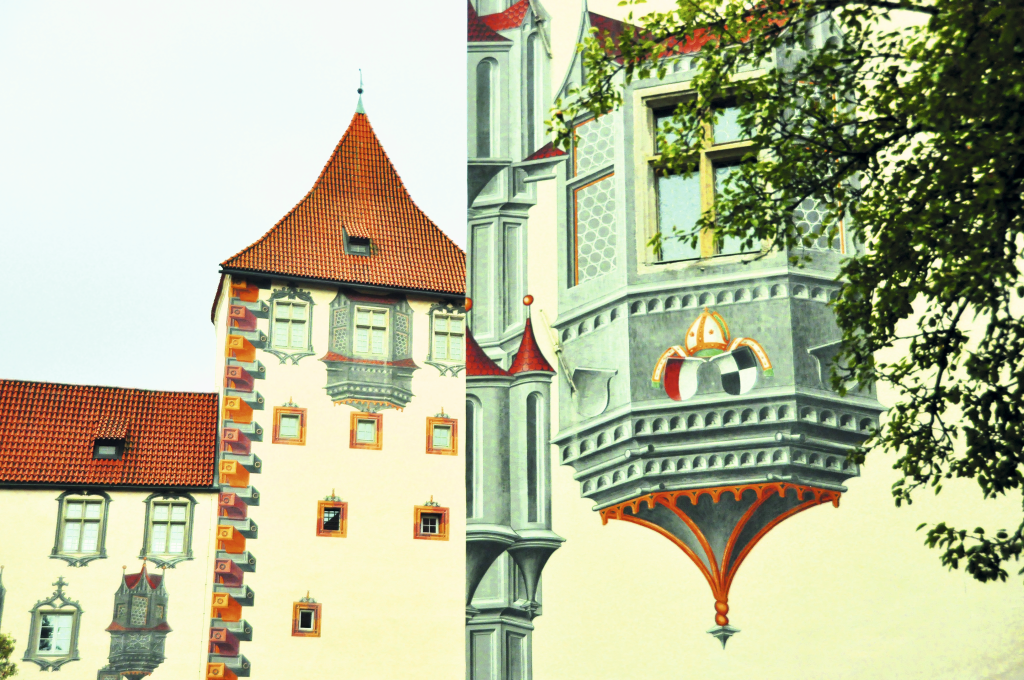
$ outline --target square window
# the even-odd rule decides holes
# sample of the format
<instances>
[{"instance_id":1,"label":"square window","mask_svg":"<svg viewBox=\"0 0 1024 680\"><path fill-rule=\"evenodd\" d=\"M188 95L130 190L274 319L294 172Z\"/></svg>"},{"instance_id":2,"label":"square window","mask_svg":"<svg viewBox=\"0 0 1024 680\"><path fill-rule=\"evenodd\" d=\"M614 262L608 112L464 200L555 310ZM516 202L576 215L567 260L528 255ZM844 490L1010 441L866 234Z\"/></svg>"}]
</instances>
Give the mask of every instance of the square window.
<instances>
[{"instance_id":1,"label":"square window","mask_svg":"<svg viewBox=\"0 0 1024 680\"><path fill-rule=\"evenodd\" d=\"M423 506L414 506L414 538L428 540L448 540L448 520L449 512L448 508L428 504Z\"/></svg>"},{"instance_id":2,"label":"square window","mask_svg":"<svg viewBox=\"0 0 1024 680\"><path fill-rule=\"evenodd\" d=\"M302 600L308 600L293 603L292 636L299 637L320 637L321 627L321 619L322 605L309 600L308 596Z\"/></svg>"},{"instance_id":3,"label":"square window","mask_svg":"<svg viewBox=\"0 0 1024 680\"><path fill-rule=\"evenodd\" d=\"M350 418L350 448L373 449L382 449L382 414L353 412Z\"/></svg>"},{"instance_id":4,"label":"square window","mask_svg":"<svg viewBox=\"0 0 1024 680\"><path fill-rule=\"evenodd\" d=\"M426 445L428 454L457 455L457 421L443 416L427 418L427 440Z\"/></svg>"},{"instance_id":5,"label":"square window","mask_svg":"<svg viewBox=\"0 0 1024 680\"><path fill-rule=\"evenodd\" d=\"M340 501L328 501L318 501L317 518L317 535L331 537L345 537L347 532L347 503Z\"/></svg>"},{"instance_id":6,"label":"square window","mask_svg":"<svg viewBox=\"0 0 1024 680\"><path fill-rule=\"evenodd\" d=\"M306 409L289 406L274 407L273 443L278 444L304 445L306 436Z\"/></svg>"}]
</instances>

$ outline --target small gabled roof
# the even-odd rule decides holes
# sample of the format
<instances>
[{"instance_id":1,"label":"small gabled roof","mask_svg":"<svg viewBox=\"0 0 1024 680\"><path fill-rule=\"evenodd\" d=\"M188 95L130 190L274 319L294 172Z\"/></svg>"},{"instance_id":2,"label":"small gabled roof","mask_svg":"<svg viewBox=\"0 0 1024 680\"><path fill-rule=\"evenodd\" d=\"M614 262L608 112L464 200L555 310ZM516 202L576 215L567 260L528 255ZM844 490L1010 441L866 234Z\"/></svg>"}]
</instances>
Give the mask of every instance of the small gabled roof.
<instances>
[{"instance_id":1,"label":"small gabled roof","mask_svg":"<svg viewBox=\"0 0 1024 680\"><path fill-rule=\"evenodd\" d=\"M222 263L223 270L234 272L279 275L344 283L362 284L418 291L463 295L465 288L465 253L426 216L413 201L375 134L365 114L360 111L353 116L349 126L308 194L259 240ZM345 233L350 237L369 239L372 247L370 255L346 254Z\"/></svg>"},{"instance_id":2,"label":"small gabled roof","mask_svg":"<svg viewBox=\"0 0 1024 680\"><path fill-rule=\"evenodd\" d=\"M502 12L481 16L480 20L493 30L498 31L521 27L530 9L530 0L520 0Z\"/></svg>"},{"instance_id":3,"label":"small gabled roof","mask_svg":"<svg viewBox=\"0 0 1024 680\"><path fill-rule=\"evenodd\" d=\"M214 393L173 392L9 380L0 380L0 482L75 485L213 488L218 419L218 395ZM124 450L119 459L94 459L96 439L124 439Z\"/></svg>"},{"instance_id":4,"label":"small gabled roof","mask_svg":"<svg viewBox=\"0 0 1024 680\"><path fill-rule=\"evenodd\" d=\"M563 150L555 147L553 142L548 142L529 155L524 161L531 161L565 156L568 154Z\"/></svg>"},{"instance_id":5,"label":"small gabled roof","mask_svg":"<svg viewBox=\"0 0 1024 680\"><path fill-rule=\"evenodd\" d=\"M499 34L480 18L472 4L472 2L468 2L468 42L510 42L510 39L504 37Z\"/></svg>"}]
</instances>

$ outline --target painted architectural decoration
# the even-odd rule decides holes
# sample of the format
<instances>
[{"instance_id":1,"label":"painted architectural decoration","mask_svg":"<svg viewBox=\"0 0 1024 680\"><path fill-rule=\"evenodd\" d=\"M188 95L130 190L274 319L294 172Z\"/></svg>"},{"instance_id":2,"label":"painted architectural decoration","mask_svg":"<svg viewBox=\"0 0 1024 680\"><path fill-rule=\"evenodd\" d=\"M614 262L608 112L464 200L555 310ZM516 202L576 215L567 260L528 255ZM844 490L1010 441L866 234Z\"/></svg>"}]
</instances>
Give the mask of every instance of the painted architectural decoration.
<instances>
[{"instance_id":1,"label":"painted architectural decoration","mask_svg":"<svg viewBox=\"0 0 1024 680\"><path fill-rule=\"evenodd\" d=\"M165 659L165 640L171 629L167 622L168 600L164 575L149 575L144 561L141 571L136 574L123 574L121 584L115 594L113 619L107 629L111 636L108 666L100 670L100 678L106 672L128 677L142 677L151 674Z\"/></svg>"},{"instance_id":2,"label":"painted architectural decoration","mask_svg":"<svg viewBox=\"0 0 1024 680\"><path fill-rule=\"evenodd\" d=\"M568 97L584 80L579 53L553 92L546 89L546 14L536 1L475 0L469 15L469 168L470 292L473 302L467 394L506 389L525 316L511 303L525 295L526 253L556 248L558 267L554 290L532 290L557 300L557 316L541 331L551 336L559 370L549 407L557 409L558 430L551 438L560 462L573 468L582 494L604 522L614 518L647 527L670 539L705 574L713 599L711 634L724 644L738 629L730 625L728 595L738 569L767 531L794 514L822 503L838 506L844 480L859 473L845 455L875 427L882 408L871 391L840 396L828 387L829 368L841 337L827 303L837 295L840 258L857 247L846 233L808 248L811 264L802 268L789 263L789 253L744 246L707 233L695 249L670 239L674 226L684 229L715 201L713 192L699 190L720 180L747 150L728 111L714 127L712 143L729 145L700 168L700 178L655 174L657 124L686 94L702 44L696 40L669 62L665 79L636 81L625 87L623 108L598 118L583 116L571 123L577 138L568 154L530 135L530 103ZM534 203L535 182L554 180L557 203L554 236L529 230L528 211ZM468 640L469 678L524 678L531 672L526 661L489 667L472 661L482 655L472 637ZM614 39L625 24L590 11L584 2L576 42L596 31ZM478 552L499 554L510 536L491 527ZM518 435L499 441L489 431L487 456L495 456ZM800 206L804 229L817 229L815 206ZM498 414L508 406L480 401L483 414ZM656 252L648 244L658 232L665 234L664 247ZM819 46L830 37L825 22L815 38ZM529 35L538 35L537 53L527 46ZM501 424L485 416L485 428ZM497 477L485 489L502 488Z\"/></svg>"}]
</instances>

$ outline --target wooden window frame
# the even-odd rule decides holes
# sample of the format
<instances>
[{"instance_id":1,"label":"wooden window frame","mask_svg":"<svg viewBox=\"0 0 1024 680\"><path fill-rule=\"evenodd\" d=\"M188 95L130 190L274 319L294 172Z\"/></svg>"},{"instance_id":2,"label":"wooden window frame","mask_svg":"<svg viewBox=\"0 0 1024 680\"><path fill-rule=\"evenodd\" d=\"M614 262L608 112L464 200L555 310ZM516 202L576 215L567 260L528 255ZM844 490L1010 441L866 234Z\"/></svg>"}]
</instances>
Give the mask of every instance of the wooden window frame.
<instances>
[{"instance_id":1,"label":"wooden window frame","mask_svg":"<svg viewBox=\"0 0 1024 680\"><path fill-rule=\"evenodd\" d=\"M294 637L321 637L322 610L322 604L318 603L302 602L293 602L292 625L292 631L291 635ZM300 616L300 611L314 611L314 625L312 630L304 630L299 628Z\"/></svg>"},{"instance_id":2,"label":"wooden window frame","mask_svg":"<svg viewBox=\"0 0 1024 680\"><path fill-rule=\"evenodd\" d=\"M350 416L350 448L356 449L382 450L382 427L383 423L382 414L378 413L356 412L352 412ZM375 420L376 430L375 442L357 442L357 426L359 420Z\"/></svg>"},{"instance_id":3,"label":"wooden window frame","mask_svg":"<svg viewBox=\"0 0 1024 680\"><path fill-rule=\"evenodd\" d=\"M414 506L414 539L425 540L434 540L449 541L449 509L445 507L424 505L426 506ZM437 534L421 533L421 518L423 514L441 514L441 519L439 525Z\"/></svg>"},{"instance_id":4,"label":"wooden window frame","mask_svg":"<svg viewBox=\"0 0 1024 680\"><path fill-rule=\"evenodd\" d=\"M426 454L452 455L458 455L458 439L457 420L443 417L428 417L426 424ZM450 427L450 447L446 448L435 448L433 444L433 431L435 427L440 425Z\"/></svg>"},{"instance_id":5,"label":"wooden window frame","mask_svg":"<svg viewBox=\"0 0 1024 680\"><path fill-rule=\"evenodd\" d=\"M277 444L296 445L303 446L306 442L307 409L303 408L283 406L275 406L273 413L273 426L272 443ZM280 434L280 427L281 417L285 415L299 415L299 434L297 438L283 438Z\"/></svg>"},{"instance_id":6,"label":"wooden window frame","mask_svg":"<svg viewBox=\"0 0 1024 680\"><path fill-rule=\"evenodd\" d=\"M727 163L738 163L753 147L753 143L746 139L715 145L712 121L704 121L701 126L702 145L697 155L692 159L696 164L700 191L701 215L709 213L714 214L715 196L714 167ZM658 178L664 173L658 167L662 157L656 147L658 128L658 112L673 108L690 94L681 96L652 98L644 101L650 153L645 160L648 169L650 192L649 203L652 217L648 239L662 232L658 207ZM698 243L699 257L666 260L658 258L648 248L653 264L665 264L677 262L703 260L720 256L721 242L715 229L702 229ZM749 255L760 251L753 250L748 252L723 254L726 256ZM673 235L670 231L662 237ZM727 99L722 104L727 104L731 101Z\"/></svg>"},{"instance_id":7,"label":"wooden window frame","mask_svg":"<svg viewBox=\"0 0 1024 680\"><path fill-rule=\"evenodd\" d=\"M341 501L330 501L323 500L318 501L317 512L317 528L316 535L318 536L343 538L347 536L347 502ZM341 516L340 531L324 530L323 512L329 508L336 508L341 510Z\"/></svg>"}]
</instances>

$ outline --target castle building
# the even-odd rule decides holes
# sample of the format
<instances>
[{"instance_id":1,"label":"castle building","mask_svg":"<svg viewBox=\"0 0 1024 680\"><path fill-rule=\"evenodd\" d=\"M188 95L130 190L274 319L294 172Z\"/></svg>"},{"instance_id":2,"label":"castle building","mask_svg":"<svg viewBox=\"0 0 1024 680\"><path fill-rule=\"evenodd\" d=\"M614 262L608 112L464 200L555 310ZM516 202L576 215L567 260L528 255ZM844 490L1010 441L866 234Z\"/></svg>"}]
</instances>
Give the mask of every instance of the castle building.
<instances>
[{"instance_id":1,"label":"castle building","mask_svg":"<svg viewBox=\"0 0 1024 680\"><path fill-rule=\"evenodd\" d=\"M213 562L218 493L216 485L218 398L215 393L190 393L0 380L0 515L4 520L0 543L0 628L18 641L14 656L22 676L37 671L60 671L63 678L113 680L159 673L163 677L194 678L205 677L206 616L214 589L208 572Z\"/></svg>"},{"instance_id":2,"label":"castle building","mask_svg":"<svg viewBox=\"0 0 1024 680\"><path fill-rule=\"evenodd\" d=\"M842 339L827 303L837 297L840 262L858 246L842 228L834 239L822 234L818 206L808 201L796 208L800 228L818 238L799 253L811 259L804 267L791 264L790 253L705 234L695 249L671 237L676 226L685 231L713 204L725 178L748 150L732 107L724 100L697 175L658 175L656 137L660 121L688 96L702 42L690 42L667 63L667 77L626 84L622 108L597 118L588 113L570 122L576 138L568 155L521 132L529 127L528 101L569 100L584 80L582 57L577 52L553 94L533 89L547 78L523 72L524 64L549 63L529 54L523 35L547 36L546 13L533 1L480 0L471 4L469 22L469 205L471 326L480 351L494 362L467 379L467 393L474 394L479 384L496 391L510 376L523 311L512 306L528 290L548 308L538 334L549 336L558 374L551 379L552 454L575 473L580 492L602 521L621 520L649 528L669 539L701 571L710 588L709 632L723 643L739 630L729 623L729 590L738 569L769 530L795 514L824 503L838 506L844 481L859 472L845 457L876 425L882 408L871 390L840 396L829 387L830 367ZM588 10L584 1L576 41L597 33L614 39L626 25ZM526 678L533 671L471 664L470 678ZM554 180L554 214L540 213L533 193L543 180ZM533 257L547 262L555 253L555 273L534 269L536 280L523 279ZM810 50L837 38L822 21ZM489 422L500 431L503 404L495 402ZM505 443L493 440L486 456L505 457ZM660 252L648 245L657 233L666 237ZM787 67L781 53L763 69ZM558 607L557 593L548 592L548 607ZM486 137L501 119L501 137Z\"/></svg>"},{"instance_id":3,"label":"castle building","mask_svg":"<svg viewBox=\"0 0 1024 680\"><path fill-rule=\"evenodd\" d=\"M361 104L309 193L262 237L221 264L222 276L212 314L218 337L222 408L218 476L220 490L217 559L209 568L216 583L212 604L207 677L300 677L327 673L338 678L413 677L427 667L440 676L458 676L463 668L465 491L462 481L465 377L464 254L412 201L374 132Z\"/></svg>"}]
</instances>

